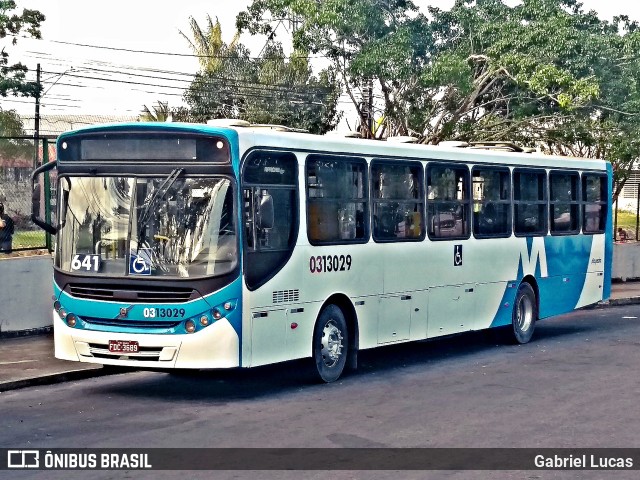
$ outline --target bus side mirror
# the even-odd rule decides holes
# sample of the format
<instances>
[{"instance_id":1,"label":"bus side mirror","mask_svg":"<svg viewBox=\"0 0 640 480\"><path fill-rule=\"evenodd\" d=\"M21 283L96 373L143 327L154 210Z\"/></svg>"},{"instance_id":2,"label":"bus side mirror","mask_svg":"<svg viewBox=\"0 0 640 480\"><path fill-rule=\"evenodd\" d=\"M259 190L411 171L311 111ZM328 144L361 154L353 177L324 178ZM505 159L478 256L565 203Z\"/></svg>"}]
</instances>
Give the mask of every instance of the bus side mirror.
<instances>
[{"instance_id":1,"label":"bus side mirror","mask_svg":"<svg viewBox=\"0 0 640 480\"><path fill-rule=\"evenodd\" d=\"M57 162L49 162L39 167L33 172L31 185L32 187L32 208L31 219L34 224L51 234L57 234L58 228L39 217L41 209L41 201L43 196L41 194L41 185L35 181L37 177L51 170L57 166Z\"/></svg>"},{"instance_id":2,"label":"bus side mirror","mask_svg":"<svg viewBox=\"0 0 640 480\"><path fill-rule=\"evenodd\" d=\"M261 229L269 229L273 228L274 224L274 208L273 197L267 193L263 193L260 198L259 208L258 215L258 227Z\"/></svg>"}]
</instances>

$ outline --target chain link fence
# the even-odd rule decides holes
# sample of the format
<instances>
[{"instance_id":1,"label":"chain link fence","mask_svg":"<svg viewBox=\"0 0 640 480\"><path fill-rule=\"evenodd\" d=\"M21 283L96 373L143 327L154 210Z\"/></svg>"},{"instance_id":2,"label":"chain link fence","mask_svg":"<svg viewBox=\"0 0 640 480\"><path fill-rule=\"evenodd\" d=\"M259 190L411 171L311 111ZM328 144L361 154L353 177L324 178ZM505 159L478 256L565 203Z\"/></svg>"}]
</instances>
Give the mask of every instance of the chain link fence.
<instances>
[{"instance_id":1,"label":"chain link fence","mask_svg":"<svg viewBox=\"0 0 640 480\"><path fill-rule=\"evenodd\" d=\"M5 214L9 216L14 222L14 234L12 238L12 251L20 251L42 249L51 249L51 236L32 223L31 219L33 196L31 184L31 176L35 168L36 160L40 163L55 160L55 139L40 139L36 142L32 137L0 137L0 200L4 205ZM43 185L37 187L38 193L45 201L41 203L41 218L45 218L51 210L51 199L55 194L54 190L55 180L47 178Z\"/></svg>"}]
</instances>

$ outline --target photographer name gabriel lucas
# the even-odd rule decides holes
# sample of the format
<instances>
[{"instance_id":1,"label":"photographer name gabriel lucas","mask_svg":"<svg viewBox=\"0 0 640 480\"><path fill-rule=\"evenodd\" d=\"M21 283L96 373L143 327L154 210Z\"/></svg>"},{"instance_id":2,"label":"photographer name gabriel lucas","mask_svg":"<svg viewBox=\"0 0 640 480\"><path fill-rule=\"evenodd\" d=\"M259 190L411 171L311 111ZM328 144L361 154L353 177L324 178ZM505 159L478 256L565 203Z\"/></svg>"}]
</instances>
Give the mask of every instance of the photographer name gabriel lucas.
<instances>
[{"instance_id":1,"label":"photographer name gabriel lucas","mask_svg":"<svg viewBox=\"0 0 640 480\"><path fill-rule=\"evenodd\" d=\"M556 455L552 456L536 455L534 459L535 466L539 468L554 469L628 469L634 466L633 458L612 457L608 457L596 455L585 455L587 454L574 456L575 455L564 456Z\"/></svg>"}]
</instances>

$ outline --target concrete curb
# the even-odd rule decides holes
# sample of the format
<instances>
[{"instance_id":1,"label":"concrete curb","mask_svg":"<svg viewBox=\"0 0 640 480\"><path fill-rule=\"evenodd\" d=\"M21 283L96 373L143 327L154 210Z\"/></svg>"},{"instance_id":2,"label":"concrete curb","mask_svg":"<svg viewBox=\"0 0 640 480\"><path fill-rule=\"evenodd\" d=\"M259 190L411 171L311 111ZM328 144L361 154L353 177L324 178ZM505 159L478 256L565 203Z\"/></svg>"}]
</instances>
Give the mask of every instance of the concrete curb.
<instances>
[{"instance_id":1,"label":"concrete curb","mask_svg":"<svg viewBox=\"0 0 640 480\"><path fill-rule=\"evenodd\" d=\"M626 298L610 299L606 305L604 306L624 306L631 305L640 304L640 297L630 297Z\"/></svg>"},{"instance_id":2,"label":"concrete curb","mask_svg":"<svg viewBox=\"0 0 640 480\"><path fill-rule=\"evenodd\" d=\"M49 385L67 382L123 373L123 370L100 367L75 370L47 375L19 380L0 383L0 393L29 387Z\"/></svg>"},{"instance_id":3,"label":"concrete curb","mask_svg":"<svg viewBox=\"0 0 640 480\"><path fill-rule=\"evenodd\" d=\"M0 331L0 339L11 338L15 338L28 336L35 335L48 334L53 332L53 326L45 326L26 330L6 331Z\"/></svg>"}]
</instances>

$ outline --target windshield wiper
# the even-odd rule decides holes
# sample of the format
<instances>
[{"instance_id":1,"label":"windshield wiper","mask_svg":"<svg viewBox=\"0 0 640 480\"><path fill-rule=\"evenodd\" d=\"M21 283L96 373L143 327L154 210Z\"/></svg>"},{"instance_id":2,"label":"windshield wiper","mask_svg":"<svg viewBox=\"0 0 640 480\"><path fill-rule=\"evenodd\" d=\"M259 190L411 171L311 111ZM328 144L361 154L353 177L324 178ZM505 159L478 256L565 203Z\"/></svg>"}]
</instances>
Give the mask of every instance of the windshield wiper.
<instances>
[{"instance_id":1,"label":"windshield wiper","mask_svg":"<svg viewBox=\"0 0 640 480\"><path fill-rule=\"evenodd\" d=\"M158 200L164 197L166 193L175 182L180 175L184 172L184 168L175 168L169 175L160 186L159 188L155 190L149 201L145 203L143 210L138 220L137 238L138 240L138 250L143 242L147 224L151 217L153 208Z\"/></svg>"}]
</instances>

